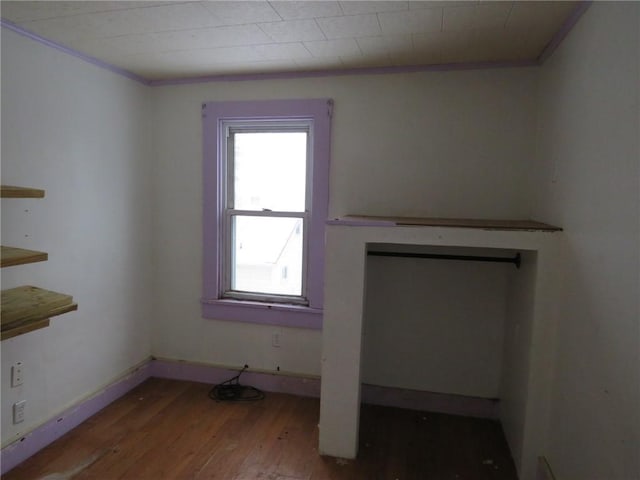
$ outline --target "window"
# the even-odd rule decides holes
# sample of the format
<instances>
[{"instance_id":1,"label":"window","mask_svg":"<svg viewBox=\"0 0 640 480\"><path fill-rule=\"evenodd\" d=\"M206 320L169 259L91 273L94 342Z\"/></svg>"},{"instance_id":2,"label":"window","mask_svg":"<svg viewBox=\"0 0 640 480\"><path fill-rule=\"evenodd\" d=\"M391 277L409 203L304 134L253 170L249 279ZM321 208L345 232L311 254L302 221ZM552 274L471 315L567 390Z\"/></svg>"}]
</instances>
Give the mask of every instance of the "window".
<instances>
[{"instance_id":1,"label":"window","mask_svg":"<svg viewBox=\"0 0 640 480\"><path fill-rule=\"evenodd\" d=\"M203 105L204 249L202 313L204 317L211 318L314 328L321 327L322 311L324 255L324 226L327 216L331 101L326 99L250 102L210 102Z\"/></svg>"},{"instance_id":2,"label":"window","mask_svg":"<svg viewBox=\"0 0 640 480\"><path fill-rule=\"evenodd\" d=\"M222 277L222 297L229 298L308 305L306 295L306 272L308 253L308 222L310 209L311 159L309 148L311 141L312 123L305 120L283 122L279 120L246 121L242 120L222 120L222 154L226 161L224 193L224 215L222 229L223 254ZM276 274L284 269L293 273L284 277Z\"/></svg>"}]
</instances>

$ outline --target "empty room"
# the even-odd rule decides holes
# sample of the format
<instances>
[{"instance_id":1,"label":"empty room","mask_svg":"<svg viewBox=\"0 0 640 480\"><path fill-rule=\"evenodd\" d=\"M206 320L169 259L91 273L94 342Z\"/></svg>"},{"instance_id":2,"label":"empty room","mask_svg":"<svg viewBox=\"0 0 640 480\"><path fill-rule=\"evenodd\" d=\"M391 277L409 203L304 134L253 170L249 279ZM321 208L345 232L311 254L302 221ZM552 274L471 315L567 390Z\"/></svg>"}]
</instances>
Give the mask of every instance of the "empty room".
<instances>
[{"instance_id":1,"label":"empty room","mask_svg":"<svg viewBox=\"0 0 640 480\"><path fill-rule=\"evenodd\" d=\"M534 1L263 1L1 1L1 63L2 287L1 332L1 473L5 479L440 480L640 480L640 2Z\"/></svg>"}]
</instances>

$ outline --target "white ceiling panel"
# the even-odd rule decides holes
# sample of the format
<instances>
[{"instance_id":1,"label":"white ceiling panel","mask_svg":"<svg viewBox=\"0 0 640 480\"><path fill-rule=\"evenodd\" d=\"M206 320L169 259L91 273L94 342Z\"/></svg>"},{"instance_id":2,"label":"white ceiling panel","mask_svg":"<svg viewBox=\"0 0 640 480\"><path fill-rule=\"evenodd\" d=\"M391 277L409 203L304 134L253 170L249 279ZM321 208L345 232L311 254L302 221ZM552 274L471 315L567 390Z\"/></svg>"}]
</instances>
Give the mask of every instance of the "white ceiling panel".
<instances>
[{"instance_id":1,"label":"white ceiling panel","mask_svg":"<svg viewBox=\"0 0 640 480\"><path fill-rule=\"evenodd\" d=\"M64 17L59 17L51 19L26 22L22 25L30 32L55 41L64 45L68 45L70 41L85 38L91 38L95 33L96 24L91 17L87 18L83 21L79 22L77 17L84 17L83 14L78 16ZM3 9L3 19L7 18ZM95 38L103 38L97 34Z\"/></svg>"},{"instance_id":2,"label":"white ceiling panel","mask_svg":"<svg viewBox=\"0 0 640 480\"><path fill-rule=\"evenodd\" d=\"M454 6L452 7L444 7L443 10L442 31L468 30L475 28L476 16L476 6ZM503 21L504 23L506 20L506 16Z\"/></svg>"},{"instance_id":3,"label":"white ceiling panel","mask_svg":"<svg viewBox=\"0 0 640 480\"><path fill-rule=\"evenodd\" d=\"M307 59L302 59L296 60L297 69L301 71L306 71L323 70L321 71L345 68L345 65L340 57L312 57Z\"/></svg>"},{"instance_id":4,"label":"white ceiling panel","mask_svg":"<svg viewBox=\"0 0 640 480\"><path fill-rule=\"evenodd\" d=\"M415 65L424 63L421 57L415 51L413 45L413 40L411 35L393 35L389 36L364 37L356 39L364 58L373 58L377 59L386 58L389 60L389 65L397 66L404 65Z\"/></svg>"},{"instance_id":5,"label":"white ceiling panel","mask_svg":"<svg viewBox=\"0 0 640 480\"><path fill-rule=\"evenodd\" d=\"M475 19L473 24L473 28L503 28L511 12L514 2L498 1L480 2L475 8Z\"/></svg>"},{"instance_id":6,"label":"white ceiling panel","mask_svg":"<svg viewBox=\"0 0 640 480\"><path fill-rule=\"evenodd\" d=\"M442 24L443 8L425 8L412 11L386 12L377 14L379 19L383 34L389 35L396 34L403 34L422 33L441 30Z\"/></svg>"},{"instance_id":7,"label":"white ceiling panel","mask_svg":"<svg viewBox=\"0 0 640 480\"><path fill-rule=\"evenodd\" d=\"M339 2L343 12L346 15L353 15L371 13L378 13L382 12L406 10L408 9L408 1L404 0L390 1L385 1L383 0L375 1L348 0Z\"/></svg>"},{"instance_id":8,"label":"white ceiling panel","mask_svg":"<svg viewBox=\"0 0 640 480\"><path fill-rule=\"evenodd\" d=\"M342 63L350 68L369 68L386 67L391 64L391 58L387 55L381 55L368 57L363 56L347 57L341 57Z\"/></svg>"},{"instance_id":9,"label":"white ceiling panel","mask_svg":"<svg viewBox=\"0 0 640 480\"><path fill-rule=\"evenodd\" d=\"M475 6L480 2L477 0L473 1L451 0L438 1L424 0L409 0L409 10L415 10L427 8L437 8L450 7L455 4L457 6Z\"/></svg>"},{"instance_id":10,"label":"white ceiling panel","mask_svg":"<svg viewBox=\"0 0 640 480\"><path fill-rule=\"evenodd\" d=\"M282 20L280 16L268 2L256 1L206 1L201 4L217 17L222 24L227 25L269 22Z\"/></svg>"},{"instance_id":11,"label":"white ceiling panel","mask_svg":"<svg viewBox=\"0 0 640 480\"><path fill-rule=\"evenodd\" d=\"M504 28L512 8L513 2L487 2L473 6L452 6L443 8L443 31L460 30L469 30L483 28Z\"/></svg>"},{"instance_id":12,"label":"white ceiling panel","mask_svg":"<svg viewBox=\"0 0 640 480\"><path fill-rule=\"evenodd\" d=\"M320 1L295 0L137 1L24 1L1 0L0 9L3 20L29 32L149 79L167 79L193 76L284 71L297 71L470 62L506 62L514 60L536 60L577 6L577 1L466 1L362 0Z\"/></svg>"},{"instance_id":13,"label":"white ceiling panel","mask_svg":"<svg viewBox=\"0 0 640 480\"><path fill-rule=\"evenodd\" d=\"M308 49L303 44L298 42L299 43L285 43L253 46L253 48L260 54L261 60L281 60L292 59L294 60L310 58L312 56Z\"/></svg>"},{"instance_id":14,"label":"white ceiling panel","mask_svg":"<svg viewBox=\"0 0 640 480\"><path fill-rule=\"evenodd\" d=\"M67 38L105 38L131 34L148 33L175 30L195 29L219 25L221 24L212 14L199 3L186 3L180 4L112 11L61 17L28 22L24 25L28 30L46 37L63 35Z\"/></svg>"},{"instance_id":15,"label":"white ceiling panel","mask_svg":"<svg viewBox=\"0 0 640 480\"><path fill-rule=\"evenodd\" d=\"M127 24L128 28L126 34L146 32L156 32L172 30L183 30L223 25L225 25L200 3L185 2L176 4L155 6L115 12L98 14L105 16L105 23L120 23ZM118 15L118 19L110 19L106 16L110 14ZM124 19L129 16L129 20Z\"/></svg>"},{"instance_id":16,"label":"white ceiling panel","mask_svg":"<svg viewBox=\"0 0 640 480\"><path fill-rule=\"evenodd\" d=\"M327 39L346 38L355 38L367 36L379 35L382 33L378 19L377 14L366 14L362 15L350 15L339 17L332 17L320 18L316 20Z\"/></svg>"},{"instance_id":17,"label":"white ceiling panel","mask_svg":"<svg viewBox=\"0 0 640 480\"><path fill-rule=\"evenodd\" d=\"M378 36L364 37L356 39L361 51L364 56L373 56L383 54L390 54L402 52L411 52L413 44L411 35L382 35Z\"/></svg>"},{"instance_id":18,"label":"white ceiling panel","mask_svg":"<svg viewBox=\"0 0 640 480\"><path fill-rule=\"evenodd\" d=\"M424 62L436 64L445 63L443 59L448 43L459 45L460 40L457 33L446 32L438 31L412 35L414 56L411 63L414 64L421 64Z\"/></svg>"},{"instance_id":19,"label":"white ceiling panel","mask_svg":"<svg viewBox=\"0 0 640 480\"><path fill-rule=\"evenodd\" d=\"M187 58L191 60L210 64L225 63L237 63L239 58L247 62L256 62L265 60L261 54L252 46L235 46L230 47L172 52L169 54L179 57Z\"/></svg>"},{"instance_id":20,"label":"white ceiling panel","mask_svg":"<svg viewBox=\"0 0 640 480\"><path fill-rule=\"evenodd\" d=\"M269 60L267 61L262 61L247 63L241 62L231 63L225 66L226 74L234 74L238 75L245 74L260 74L266 72L287 72L291 71L291 60Z\"/></svg>"},{"instance_id":21,"label":"white ceiling panel","mask_svg":"<svg viewBox=\"0 0 640 480\"><path fill-rule=\"evenodd\" d=\"M316 57L357 57L362 55L358 45L355 39L334 39L330 40L309 42L304 42L305 47L309 50L312 55Z\"/></svg>"},{"instance_id":22,"label":"white ceiling panel","mask_svg":"<svg viewBox=\"0 0 640 480\"><path fill-rule=\"evenodd\" d=\"M3 18L10 18L14 22L22 22L77 15L89 13L93 13L118 10L123 10L148 6L149 2L137 1L89 1L85 2L79 1L1 1L0 8ZM158 2L158 4L167 3L171 2Z\"/></svg>"},{"instance_id":23,"label":"white ceiling panel","mask_svg":"<svg viewBox=\"0 0 640 480\"><path fill-rule=\"evenodd\" d=\"M194 39L193 44L194 48L210 48L218 46L228 46L257 45L271 43L269 38L256 24L246 24L248 25L227 26L195 30L189 32Z\"/></svg>"},{"instance_id":24,"label":"white ceiling panel","mask_svg":"<svg viewBox=\"0 0 640 480\"><path fill-rule=\"evenodd\" d=\"M278 12L282 19L292 19L311 18L332 17L344 15L338 1L304 1L273 1L269 2L274 9Z\"/></svg>"},{"instance_id":25,"label":"white ceiling panel","mask_svg":"<svg viewBox=\"0 0 640 480\"><path fill-rule=\"evenodd\" d=\"M524 2L515 1L505 27L513 29L527 29L534 25L544 28L556 28L560 25L575 6L575 2L558 1Z\"/></svg>"},{"instance_id":26,"label":"white ceiling panel","mask_svg":"<svg viewBox=\"0 0 640 480\"><path fill-rule=\"evenodd\" d=\"M156 53L183 49L192 44L192 39L190 34L186 39L184 34L180 32L165 32L160 33L129 35L94 40L91 44L101 44L106 49L112 49L119 52L124 56L130 55L141 54ZM85 51L87 39L80 39L69 43L72 48Z\"/></svg>"},{"instance_id":27,"label":"white ceiling panel","mask_svg":"<svg viewBox=\"0 0 640 480\"><path fill-rule=\"evenodd\" d=\"M260 28L275 42L309 41L326 39L323 33L314 19L304 19L302 20L293 20L259 24Z\"/></svg>"}]
</instances>

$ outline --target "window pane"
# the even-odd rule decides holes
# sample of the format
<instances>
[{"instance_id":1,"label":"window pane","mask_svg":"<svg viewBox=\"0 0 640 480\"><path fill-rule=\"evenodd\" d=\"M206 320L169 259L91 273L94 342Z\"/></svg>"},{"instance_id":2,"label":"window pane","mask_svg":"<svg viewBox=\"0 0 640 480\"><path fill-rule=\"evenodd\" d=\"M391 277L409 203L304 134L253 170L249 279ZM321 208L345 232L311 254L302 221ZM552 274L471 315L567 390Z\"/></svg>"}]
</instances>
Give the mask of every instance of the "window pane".
<instances>
[{"instance_id":1,"label":"window pane","mask_svg":"<svg viewBox=\"0 0 640 480\"><path fill-rule=\"evenodd\" d=\"M235 132L234 137L234 208L242 210L259 210L290 211L300 212L305 211L307 136L307 132L273 132L243 133Z\"/></svg>"},{"instance_id":2,"label":"window pane","mask_svg":"<svg viewBox=\"0 0 640 480\"><path fill-rule=\"evenodd\" d=\"M237 291L302 296L303 240L303 220L299 218L289 218L232 216L232 224L234 235L232 246L231 289Z\"/></svg>"}]
</instances>

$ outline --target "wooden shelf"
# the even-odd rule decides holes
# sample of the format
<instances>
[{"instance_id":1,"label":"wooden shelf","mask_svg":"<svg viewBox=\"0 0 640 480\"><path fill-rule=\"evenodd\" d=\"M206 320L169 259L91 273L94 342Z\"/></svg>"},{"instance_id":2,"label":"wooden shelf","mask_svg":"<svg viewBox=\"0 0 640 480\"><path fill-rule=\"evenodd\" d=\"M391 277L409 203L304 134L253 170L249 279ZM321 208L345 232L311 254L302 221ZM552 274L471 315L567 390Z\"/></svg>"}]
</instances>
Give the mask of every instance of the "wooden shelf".
<instances>
[{"instance_id":1,"label":"wooden shelf","mask_svg":"<svg viewBox=\"0 0 640 480\"><path fill-rule=\"evenodd\" d=\"M0 267L5 268L3 267L13 266L44 261L48 261L48 253L37 251L5 246L1 246L0 259Z\"/></svg>"},{"instance_id":2,"label":"wooden shelf","mask_svg":"<svg viewBox=\"0 0 640 480\"><path fill-rule=\"evenodd\" d=\"M0 331L0 340L5 340L26 333L43 328L48 327L51 321L47 318L38 321L34 321L21 326L19 326Z\"/></svg>"},{"instance_id":3,"label":"wooden shelf","mask_svg":"<svg viewBox=\"0 0 640 480\"><path fill-rule=\"evenodd\" d=\"M470 228L492 230L536 231L561 231L562 228L540 222L528 220L501 220L481 219L435 218L397 217L364 216L362 215L349 215L329 222L328 223L336 225L365 226L429 226L459 228Z\"/></svg>"},{"instance_id":4,"label":"wooden shelf","mask_svg":"<svg viewBox=\"0 0 640 480\"><path fill-rule=\"evenodd\" d=\"M49 326L51 317L77 310L78 306L73 301L72 296L51 291L32 286L24 286L1 291L0 340L4 340L9 338ZM0 266L4 267L20 265L48 260L48 253L13 247L1 246ZM0 192L0 198L42 198L46 195L44 190L35 188L1 185Z\"/></svg>"},{"instance_id":5,"label":"wooden shelf","mask_svg":"<svg viewBox=\"0 0 640 480\"><path fill-rule=\"evenodd\" d=\"M77 304L73 302L72 296L47 290L32 286L23 286L2 291L1 298L2 311L0 315L0 320L2 339L8 338L40 328L46 327L50 317L77 310Z\"/></svg>"},{"instance_id":6,"label":"wooden shelf","mask_svg":"<svg viewBox=\"0 0 640 480\"><path fill-rule=\"evenodd\" d=\"M45 194L44 190L40 189L25 187L12 186L6 185L2 185L0 189L0 198L44 198Z\"/></svg>"}]
</instances>

